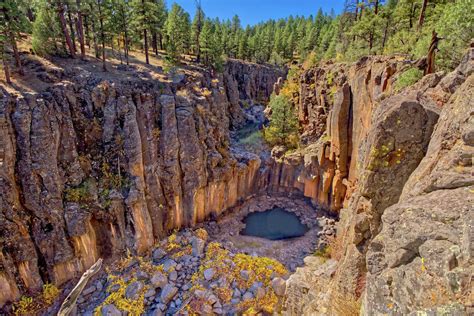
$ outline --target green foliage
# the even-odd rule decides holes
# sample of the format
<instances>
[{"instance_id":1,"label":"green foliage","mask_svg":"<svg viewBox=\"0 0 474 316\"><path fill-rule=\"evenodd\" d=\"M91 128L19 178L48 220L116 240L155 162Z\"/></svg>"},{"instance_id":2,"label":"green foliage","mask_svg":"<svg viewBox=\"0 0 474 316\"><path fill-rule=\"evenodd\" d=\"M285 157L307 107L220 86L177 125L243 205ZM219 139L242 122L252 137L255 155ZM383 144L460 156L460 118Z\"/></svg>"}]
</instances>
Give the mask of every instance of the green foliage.
<instances>
[{"instance_id":1,"label":"green foliage","mask_svg":"<svg viewBox=\"0 0 474 316\"><path fill-rule=\"evenodd\" d=\"M264 130L264 138L271 146L280 145L285 145L289 150L297 147L299 142L298 131L298 123L295 112L289 98L282 94L278 96L273 95L269 104L272 110L269 127Z\"/></svg>"},{"instance_id":2,"label":"green foliage","mask_svg":"<svg viewBox=\"0 0 474 316\"><path fill-rule=\"evenodd\" d=\"M40 314L42 310L44 310L49 306L55 302L61 291L54 285L49 283L43 284L42 292L34 297L24 296L21 297L20 300L13 304L14 315L22 315L27 316L32 315L36 315Z\"/></svg>"},{"instance_id":3,"label":"green foliage","mask_svg":"<svg viewBox=\"0 0 474 316\"><path fill-rule=\"evenodd\" d=\"M63 54L66 52L61 48L59 48L57 42L61 35L60 26L54 8L46 2L40 2L40 6L38 8L36 18L33 24L32 41L32 49L36 54L44 56L52 54Z\"/></svg>"},{"instance_id":4,"label":"green foliage","mask_svg":"<svg viewBox=\"0 0 474 316\"><path fill-rule=\"evenodd\" d=\"M203 60L204 64L210 66L219 71L221 71L223 67L222 51L218 35L218 26L211 19L206 19L203 25L202 31L199 38L201 47L201 51L203 56Z\"/></svg>"},{"instance_id":5,"label":"green foliage","mask_svg":"<svg viewBox=\"0 0 474 316\"><path fill-rule=\"evenodd\" d=\"M423 72L420 70L416 68L412 68L405 71L401 74L398 77L395 83L394 87L395 91L400 91L404 88L413 85L423 77Z\"/></svg>"},{"instance_id":6,"label":"green foliage","mask_svg":"<svg viewBox=\"0 0 474 316\"><path fill-rule=\"evenodd\" d=\"M180 58L181 54L188 52L190 45L190 27L191 29L190 17L188 13L186 13L182 7L175 3L174 3L166 21L167 49L168 54L167 59L168 63L173 64L179 63Z\"/></svg>"},{"instance_id":7,"label":"green foliage","mask_svg":"<svg viewBox=\"0 0 474 316\"><path fill-rule=\"evenodd\" d=\"M93 201L93 188L94 184L92 179L88 179L79 185L80 186L68 188L65 191L65 197L66 201L79 203L83 203L85 204Z\"/></svg>"},{"instance_id":8,"label":"green foliage","mask_svg":"<svg viewBox=\"0 0 474 316\"><path fill-rule=\"evenodd\" d=\"M436 29L439 33L440 37L444 38L441 42L439 46L440 51L438 56L438 64L441 69L449 70L455 68L459 63L465 53L465 51L474 36L474 25L473 21L474 11L472 0L458 0L453 3L447 3L440 18L435 25L437 25Z\"/></svg>"},{"instance_id":9,"label":"green foliage","mask_svg":"<svg viewBox=\"0 0 474 316\"><path fill-rule=\"evenodd\" d=\"M205 15L200 4L200 2L198 2L195 15L192 23L191 34L191 47L194 54L198 55L201 51L200 46L200 36L205 20Z\"/></svg>"},{"instance_id":10,"label":"green foliage","mask_svg":"<svg viewBox=\"0 0 474 316\"><path fill-rule=\"evenodd\" d=\"M164 0L92 0L66 1L38 0L28 3L23 0L3 0L0 5L4 10L0 10L0 49L11 46L22 32L32 33L32 44L34 52L41 55L62 54L66 52L65 33L69 32L74 41L78 42L78 17L83 16L85 37L87 44L101 44L102 32L106 46L124 48L125 53L130 48L143 49L146 43L158 53L158 46L167 50L166 62L169 68L179 64L182 55L192 53L200 57L206 66L221 70L225 57L242 59L259 63L270 63L281 67L295 60L311 65L321 60L353 61L365 55L386 54L403 54L413 60L427 55L432 31L436 30L442 38L436 60L436 69L451 70L458 64L474 34L472 19L473 9L471 0L430 0L424 15L424 23L419 25L418 18L421 12L420 0L408 0L366 1L348 0L344 11L341 15L327 14L320 9L315 16L290 16L284 19L271 20L243 28L239 17L235 16L230 20L207 19L199 1L192 24L189 14L175 2L168 13ZM63 12L66 28L61 27L58 12ZM33 23L32 29L28 26L27 11ZM99 4L103 16L98 16Z\"/></svg>"},{"instance_id":11,"label":"green foliage","mask_svg":"<svg viewBox=\"0 0 474 316\"><path fill-rule=\"evenodd\" d=\"M240 144L244 146L249 150L256 151L261 150L263 147L264 141L262 133L260 130L258 130L251 133L245 137L240 140L239 143Z\"/></svg>"},{"instance_id":12,"label":"green foliage","mask_svg":"<svg viewBox=\"0 0 474 316\"><path fill-rule=\"evenodd\" d=\"M326 246L323 248L319 249L315 251L314 255L318 257L323 258L325 260L330 259L331 257L331 248L330 246Z\"/></svg>"}]
</instances>

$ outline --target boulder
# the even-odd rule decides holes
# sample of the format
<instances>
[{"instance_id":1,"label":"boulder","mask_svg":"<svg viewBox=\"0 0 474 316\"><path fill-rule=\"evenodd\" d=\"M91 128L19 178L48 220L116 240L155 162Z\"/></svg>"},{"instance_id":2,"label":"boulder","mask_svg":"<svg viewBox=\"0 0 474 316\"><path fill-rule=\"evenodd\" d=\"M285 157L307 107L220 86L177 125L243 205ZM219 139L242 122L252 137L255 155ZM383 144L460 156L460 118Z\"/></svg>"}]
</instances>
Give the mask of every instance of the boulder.
<instances>
[{"instance_id":1,"label":"boulder","mask_svg":"<svg viewBox=\"0 0 474 316\"><path fill-rule=\"evenodd\" d=\"M140 295L142 290L143 290L144 286L143 282L139 281L135 281L128 285L125 292L125 296L127 299L134 300L138 299Z\"/></svg>"},{"instance_id":2,"label":"boulder","mask_svg":"<svg viewBox=\"0 0 474 316\"><path fill-rule=\"evenodd\" d=\"M159 248L158 248L154 250L152 256L154 258L152 259L156 261L160 260L165 257L167 253L163 249Z\"/></svg>"},{"instance_id":3,"label":"boulder","mask_svg":"<svg viewBox=\"0 0 474 316\"><path fill-rule=\"evenodd\" d=\"M208 281L212 279L213 278L215 274L215 270L213 268L209 268L204 271L204 278Z\"/></svg>"},{"instance_id":4,"label":"boulder","mask_svg":"<svg viewBox=\"0 0 474 316\"><path fill-rule=\"evenodd\" d=\"M104 316L122 316L123 314L116 306L112 304L107 304L109 305L104 305L101 309L101 315Z\"/></svg>"},{"instance_id":5,"label":"boulder","mask_svg":"<svg viewBox=\"0 0 474 316\"><path fill-rule=\"evenodd\" d=\"M276 295L280 296L284 296L286 291L286 281L283 279L279 277L272 279L272 287Z\"/></svg>"},{"instance_id":6,"label":"boulder","mask_svg":"<svg viewBox=\"0 0 474 316\"><path fill-rule=\"evenodd\" d=\"M205 242L205 241L199 238L195 237L193 237L192 240L192 255L196 257L198 256L202 256L204 254Z\"/></svg>"},{"instance_id":7,"label":"boulder","mask_svg":"<svg viewBox=\"0 0 474 316\"><path fill-rule=\"evenodd\" d=\"M156 288L163 288L168 282L167 276L160 272L156 272L153 276L150 281L152 285Z\"/></svg>"},{"instance_id":8,"label":"boulder","mask_svg":"<svg viewBox=\"0 0 474 316\"><path fill-rule=\"evenodd\" d=\"M168 304L178 292L178 288L170 284L167 284L163 289L161 293L160 300L161 298L161 303L166 304Z\"/></svg>"}]
</instances>

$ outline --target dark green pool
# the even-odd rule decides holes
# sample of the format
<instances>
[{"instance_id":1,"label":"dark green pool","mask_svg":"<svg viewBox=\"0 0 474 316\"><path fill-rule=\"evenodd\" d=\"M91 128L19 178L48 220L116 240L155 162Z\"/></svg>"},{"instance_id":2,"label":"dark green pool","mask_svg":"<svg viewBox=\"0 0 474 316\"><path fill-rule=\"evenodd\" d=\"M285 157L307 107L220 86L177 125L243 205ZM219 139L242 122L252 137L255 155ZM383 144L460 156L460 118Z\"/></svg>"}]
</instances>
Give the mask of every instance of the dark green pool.
<instances>
[{"instance_id":1,"label":"dark green pool","mask_svg":"<svg viewBox=\"0 0 474 316\"><path fill-rule=\"evenodd\" d=\"M244 220L246 227L241 232L242 235L261 237L272 240L279 240L303 236L308 231L308 227L302 223L296 215L281 208L276 207L263 212L255 212L248 215Z\"/></svg>"}]
</instances>

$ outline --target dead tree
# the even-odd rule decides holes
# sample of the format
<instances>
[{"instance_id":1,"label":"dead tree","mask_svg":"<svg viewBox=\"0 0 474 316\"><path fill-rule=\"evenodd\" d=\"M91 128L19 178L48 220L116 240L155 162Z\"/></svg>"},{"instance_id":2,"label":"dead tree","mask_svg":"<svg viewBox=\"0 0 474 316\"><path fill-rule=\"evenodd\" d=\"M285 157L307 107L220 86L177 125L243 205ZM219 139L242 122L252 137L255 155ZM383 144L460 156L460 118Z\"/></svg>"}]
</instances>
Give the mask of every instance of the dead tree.
<instances>
[{"instance_id":1,"label":"dead tree","mask_svg":"<svg viewBox=\"0 0 474 316\"><path fill-rule=\"evenodd\" d=\"M102 259L100 259L83 274L81 278L76 285L63 302L57 315L60 316L67 316L71 315L75 308L77 300L85 287L90 279L99 272L102 266Z\"/></svg>"},{"instance_id":2,"label":"dead tree","mask_svg":"<svg viewBox=\"0 0 474 316\"><path fill-rule=\"evenodd\" d=\"M430 74L435 72L435 63L436 53L438 50L438 44L441 39L436 35L439 35L433 29L431 43L428 51L427 58L427 64L424 73L424 75Z\"/></svg>"}]
</instances>

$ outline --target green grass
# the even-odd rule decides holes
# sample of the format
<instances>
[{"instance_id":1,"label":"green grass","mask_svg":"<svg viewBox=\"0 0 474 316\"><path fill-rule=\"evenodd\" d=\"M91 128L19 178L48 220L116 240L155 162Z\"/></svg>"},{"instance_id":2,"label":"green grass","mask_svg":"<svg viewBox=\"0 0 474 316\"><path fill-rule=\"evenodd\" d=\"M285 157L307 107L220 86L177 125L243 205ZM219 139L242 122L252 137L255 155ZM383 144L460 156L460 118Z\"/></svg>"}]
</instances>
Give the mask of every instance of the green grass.
<instances>
[{"instance_id":1,"label":"green grass","mask_svg":"<svg viewBox=\"0 0 474 316\"><path fill-rule=\"evenodd\" d=\"M397 79L394 86L395 91L398 92L405 88L414 84L420 80L423 76L423 72L420 70L416 68L412 68L408 70L407 70L400 75Z\"/></svg>"},{"instance_id":2,"label":"green grass","mask_svg":"<svg viewBox=\"0 0 474 316\"><path fill-rule=\"evenodd\" d=\"M250 133L246 135L246 136L239 140L239 144L243 146L246 150L257 153L264 148L265 144L261 130L257 130Z\"/></svg>"}]
</instances>

